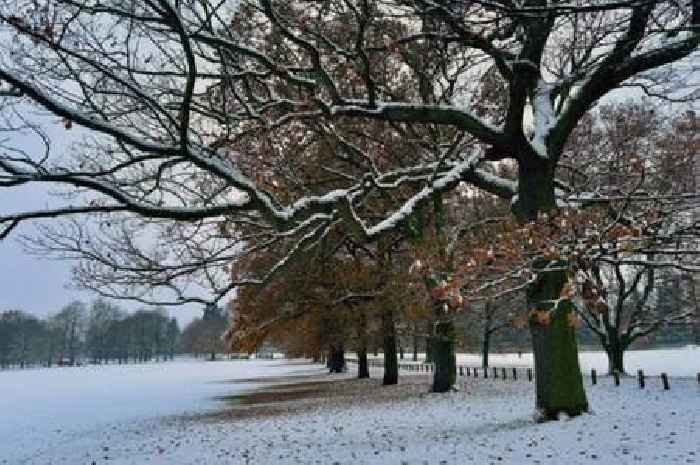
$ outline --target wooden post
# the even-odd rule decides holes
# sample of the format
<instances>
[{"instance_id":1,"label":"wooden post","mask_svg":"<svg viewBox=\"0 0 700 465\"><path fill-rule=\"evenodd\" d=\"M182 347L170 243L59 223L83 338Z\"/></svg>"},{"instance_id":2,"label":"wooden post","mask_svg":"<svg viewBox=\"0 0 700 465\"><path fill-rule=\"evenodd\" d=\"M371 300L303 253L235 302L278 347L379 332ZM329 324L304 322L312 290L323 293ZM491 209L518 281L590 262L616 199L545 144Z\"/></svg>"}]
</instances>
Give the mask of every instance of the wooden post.
<instances>
[{"instance_id":1,"label":"wooden post","mask_svg":"<svg viewBox=\"0 0 700 465\"><path fill-rule=\"evenodd\" d=\"M532 380L532 370L531 368L527 368L527 377L529 382L533 381Z\"/></svg>"},{"instance_id":2,"label":"wooden post","mask_svg":"<svg viewBox=\"0 0 700 465\"><path fill-rule=\"evenodd\" d=\"M644 374L642 369L639 369L638 372L638 380L640 389L644 389L645 387L645 379Z\"/></svg>"},{"instance_id":3,"label":"wooden post","mask_svg":"<svg viewBox=\"0 0 700 465\"><path fill-rule=\"evenodd\" d=\"M507 380L507 372L505 367L503 367L502 370L502 377L504 381Z\"/></svg>"},{"instance_id":4,"label":"wooden post","mask_svg":"<svg viewBox=\"0 0 700 465\"><path fill-rule=\"evenodd\" d=\"M496 367L493 367L493 378L496 379L498 378L498 374L497 369Z\"/></svg>"},{"instance_id":5,"label":"wooden post","mask_svg":"<svg viewBox=\"0 0 700 465\"><path fill-rule=\"evenodd\" d=\"M661 373L661 378L664 390L670 390L670 387L667 374L665 373Z\"/></svg>"},{"instance_id":6,"label":"wooden post","mask_svg":"<svg viewBox=\"0 0 700 465\"><path fill-rule=\"evenodd\" d=\"M479 373L478 368L475 367L473 370L474 378L478 378L479 377Z\"/></svg>"},{"instance_id":7,"label":"wooden post","mask_svg":"<svg viewBox=\"0 0 700 465\"><path fill-rule=\"evenodd\" d=\"M620 384L620 376L618 371L614 369L613 374L615 386L619 386Z\"/></svg>"},{"instance_id":8,"label":"wooden post","mask_svg":"<svg viewBox=\"0 0 700 465\"><path fill-rule=\"evenodd\" d=\"M596 385L597 383L597 373L595 369L592 369L591 371L591 375L592 385Z\"/></svg>"},{"instance_id":9,"label":"wooden post","mask_svg":"<svg viewBox=\"0 0 700 465\"><path fill-rule=\"evenodd\" d=\"M471 376L471 371L470 367L467 367L466 372L468 377ZM698 376L699 384L700 382L700 374L699 372Z\"/></svg>"},{"instance_id":10,"label":"wooden post","mask_svg":"<svg viewBox=\"0 0 700 465\"><path fill-rule=\"evenodd\" d=\"M514 366L512 369L513 380L517 380L517 370Z\"/></svg>"},{"instance_id":11,"label":"wooden post","mask_svg":"<svg viewBox=\"0 0 700 465\"><path fill-rule=\"evenodd\" d=\"M464 376L464 374L463 367L461 366L459 366L459 374L460 376Z\"/></svg>"}]
</instances>

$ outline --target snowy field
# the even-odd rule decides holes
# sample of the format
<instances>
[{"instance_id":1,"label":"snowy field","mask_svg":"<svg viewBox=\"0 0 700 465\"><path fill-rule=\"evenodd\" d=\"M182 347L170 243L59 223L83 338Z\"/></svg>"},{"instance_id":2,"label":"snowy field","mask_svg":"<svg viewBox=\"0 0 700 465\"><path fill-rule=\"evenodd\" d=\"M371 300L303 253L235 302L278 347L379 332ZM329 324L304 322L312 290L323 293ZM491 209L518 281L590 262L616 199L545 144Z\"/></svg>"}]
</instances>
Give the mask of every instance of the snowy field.
<instances>
[{"instance_id":1,"label":"snowy field","mask_svg":"<svg viewBox=\"0 0 700 465\"><path fill-rule=\"evenodd\" d=\"M669 376L684 377L694 377L700 370L700 346L688 346L683 348L673 349L631 350L625 352L624 360L626 372L635 375L638 369L642 369L646 375L658 375L665 371ZM498 354L494 353L489 355L489 365L497 367L532 367L533 361L531 353L523 353L520 358L517 353L510 353ZM580 369L585 373L590 373L591 369L595 368L599 374L607 373L608 365L606 354L601 351L580 351L579 356ZM481 356L477 354L458 354L458 364L466 366L481 366ZM410 363L412 354L406 353L403 363ZM424 354L419 354L420 359L424 359Z\"/></svg>"},{"instance_id":2,"label":"snowy field","mask_svg":"<svg viewBox=\"0 0 700 465\"><path fill-rule=\"evenodd\" d=\"M399 386L379 387L380 370L372 370L373 380L330 383L334 386L361 388L358 394L339 396L297 412L222 420L193 418L179 414L210 412L227 405L212 398L260 389L278 382L280 376L316 374L320 380L348 380L354 376L354 364L346 375L327 376L321 366L278 361L185 362L157 364L0 372L0 465L42 464L96 465L156 464L167 465L307 464L448 465L469 464L700 464L700 388L693 378L673 379L671 391L662 391L655 381L642 390L630 381L617 388L607 379L586 390L594 413L570 420L538 424L533 421L533 383L465 378L459 378L461 391L447 394L427 394L430 379L419 375L401 377ZM698 350L687 352L686 363L696 366ZM235 383L235 379L270 377L253 382Z\"/></svg>"},{"instance_id":3,"label":"snowy field","mask_svg":"<svg viewBox=\"0 0 700 465\"><path fill-rule=\"evenodd\" d=\"M66 451L79 456L85 452L74 446L76 441L101 435L128 425L169 415L200 412L215 409L221 405L214 397L249 391L262 387L266 383L229 383L225 381L237 379L282 376L289 374L318 373L320 368L316 366L282 365L281 360L263 361L227 361L207 362L190 359L161 363L115 365L0 371L0 464L34 464L65 463L50 460L55 450L57 458ZM65 462L77 465L90 462L81 461Z\"/></svg>"}]
</instances>

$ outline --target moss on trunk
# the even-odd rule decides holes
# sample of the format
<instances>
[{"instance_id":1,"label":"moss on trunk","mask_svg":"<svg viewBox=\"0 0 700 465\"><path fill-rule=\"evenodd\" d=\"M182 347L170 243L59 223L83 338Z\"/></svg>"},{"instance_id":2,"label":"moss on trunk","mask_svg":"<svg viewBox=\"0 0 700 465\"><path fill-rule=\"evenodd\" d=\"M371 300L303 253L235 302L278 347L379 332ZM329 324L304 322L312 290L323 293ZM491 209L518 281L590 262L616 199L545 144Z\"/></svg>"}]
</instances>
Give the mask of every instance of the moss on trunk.
<instances>
[{"instance_id":1,"label":"moss on trunk","mask_svg":"<svg viewBox=\"0 0 700 465\"><path fill-rule=\"evenodd\" d=\"M551 302L560 298L560 293L567 280L566 271L540 271L536 282L528 289L528 304L530 309L535 311L530 319L536 376L536 407L543 420L556 419L561 411L573 417L588 410L588 405L580 371L574 325L571 324L572 305L569 300L561 300L555 309ZM544 312L548 312L546 318L537 317Z\"/></svg>"}]
</instances>

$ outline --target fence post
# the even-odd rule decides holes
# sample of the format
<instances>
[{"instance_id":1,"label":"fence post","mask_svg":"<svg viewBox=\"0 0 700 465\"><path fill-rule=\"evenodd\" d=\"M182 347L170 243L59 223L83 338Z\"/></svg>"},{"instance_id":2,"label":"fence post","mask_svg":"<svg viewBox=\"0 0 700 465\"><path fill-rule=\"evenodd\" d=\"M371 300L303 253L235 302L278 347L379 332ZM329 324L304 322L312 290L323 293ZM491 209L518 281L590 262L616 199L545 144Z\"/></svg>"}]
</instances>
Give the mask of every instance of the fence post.
<instances>
[{"instance_id":1,"label":"fence post","mask_svg":"<svg viewBox=\"0 0 700 465\"><path fill-rule=\"evenodd\" d=\"M595 369L592 369L591 371L591 375L592 385L596 385L597 383L597 373Z\"/></svg>"},{"instance_id":2,"label":"fence post","mask_svg":"<svg viewBox=\"0 0 700 465\"><path fill-rule=\"evenodd\" d=\"M498 378L498 374L497 369L496 367L493 367L493 378L496 379Z\"/></svg>"},{"instance_id":3,"label":"fence post","mask_svg":"<svg viewBox=\"0 0 700 465\"><path fill-rule=\"evenodd\" d=\"M614 369L613 374L615 386L619 386L620 384L620 376L618 371Z\"/></svg>"},{"instance_id":4,"label":"fence post","mask_svg":"<svg viewBox=\"0 0 700 465\"><path fill-rule=\"evenodd\" d=\"M529 382L533 381L532 380L532 370L531 368L527 368L527 377Z\"/></svg>"},{"instance_id":5,"label":"fence post","mask_svg":"<svg viewBox=\"0 0 700 465\"><path fill-rule=\"evenodd\" d=\"M642 369L639 369L638 372L638 380L640 389L644 389L645 387L645 379L644 374Z\"/></svg>"},{"instance_id":6,"label":"fence post","mask_svg":"<svg viewBox=\"0 0 700 465\"><path fill-rule=\"evenodd\" d=\"M469 366L468 368L467 366L466 371L468 377L471 376L471 370ZM699 378L698 376L699 382L700 384L700 372L699 374Z\"/></svg>"},{"instance_id":7,"label":"fence post","mask_svg":"<svg viewBox=\"0 0 700 465\"><path fill-rule=\"evenodd\" d=\"M513 380L517 380L517 370L514 366L512 369Z\"/></svg>"},{"instance_id":8,"label":"fence post","mask_svg":"<svg viewBox=\"0 0 700 465\"><path fill-rule=\"evenodd\" d=\"M507 380L507 372L505 367L503 367L502 370L502 377L504 381Z\"/></svg>"},{"instance_id":9,"label":"fence post","mask_svg":"<svg viewBox=\"0 0 700 465\"><path fill-rule=\"evenodd\" d=\"M459 374L460 376L464 376L464 374L463 367L461 366L459 366Z\"/></svg>"},{"instance_id":10,"label":"fence post","mask_svg":"<svg viewBox=\"0 0 700 465\"><path fill-rule=\"evenodd\" d=\"M667 374L665 373L661 373L661 378L664 390L670 390L670 387Z\"/></svg>"}]
</instances>

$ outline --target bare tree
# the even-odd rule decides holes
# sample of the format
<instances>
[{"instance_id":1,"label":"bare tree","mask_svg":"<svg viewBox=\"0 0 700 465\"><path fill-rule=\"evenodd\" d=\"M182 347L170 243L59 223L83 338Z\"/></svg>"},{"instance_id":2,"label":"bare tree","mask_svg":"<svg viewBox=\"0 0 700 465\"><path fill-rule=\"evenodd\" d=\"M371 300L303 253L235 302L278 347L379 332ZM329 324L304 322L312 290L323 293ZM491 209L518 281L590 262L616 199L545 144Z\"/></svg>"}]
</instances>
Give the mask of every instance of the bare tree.
<instances>
[{"instance_id":1,"label":"bare tree","mask_svg":"<svg viewBox=\"0 0 700 465\"><path fill-rule=\"evenodd\" d=\"M700 6L667 1L597 3L539 2L350 1L294 2L266 0L237 2L179 1L7 1L0 2L4 39L0 61L0 76L7 130L43 132L26 108L40 108L59 118L66 129L80 127L86 138L66 153L31 153L6 143L0 161L0 186L14 187L37 183L66 186L72 195L57 207L2 214L3 238L23 221L48 218L72 218L58 227L44 227L32 245L80 261L75 277L80 285L112 296L179 302L208 300L184 293L187 287L205 286L221 297L236 286L263 282L293 256L335 228L344 228L361 241L371 241L405 223L422 204L464 182L512 202L514 214L523 222L556 208L559 184L555 177L568 136L599 99L621 86L636 86L653 95L690 99L693 93L682 90L677 68L693 68L700 39ZM552 312L551 325L532 325L537 377L537 406L547 419L562 411L576 415L587 408L572 330L565 324L572 306L559 298L566 283L567 260L531 260L527 305ZM259 276L230 282L225 267L244 251L236 225L256 225L256 248L281 243L288 248L281 261ZM302 176L310 146L322 136L335 162L324 167L334 182L309 187ZM472 98L489 76L502 81L508 97L493 111L480 111ZM407 159L383 159L381 147L406 139L425 150ZM502 179L483 166L508 159L518 164L516 179ZM376 124L388 129L380 141L363 137L363 127ZM258 155L272 153L270 172L258 172ZM393 198L378 212L376 198ZM286 188L276 193L275 182Z\"/></svg>"},{"instance_id":2,"label":"bare tree","mask_svg":"<svg viewBox=\"0 0 700 465\"><path fill-rule=\"evenodd\" d=\"M61 364L75 365L79 360L84 341L87 314L87 310L85 304L79 301L73 301L65 306L52 318L55 326L59 334L58 348L59 352L58 363Z\"/></svg>"}]
</instances>

